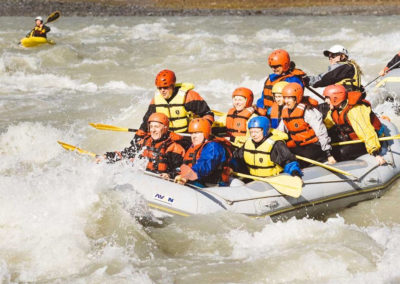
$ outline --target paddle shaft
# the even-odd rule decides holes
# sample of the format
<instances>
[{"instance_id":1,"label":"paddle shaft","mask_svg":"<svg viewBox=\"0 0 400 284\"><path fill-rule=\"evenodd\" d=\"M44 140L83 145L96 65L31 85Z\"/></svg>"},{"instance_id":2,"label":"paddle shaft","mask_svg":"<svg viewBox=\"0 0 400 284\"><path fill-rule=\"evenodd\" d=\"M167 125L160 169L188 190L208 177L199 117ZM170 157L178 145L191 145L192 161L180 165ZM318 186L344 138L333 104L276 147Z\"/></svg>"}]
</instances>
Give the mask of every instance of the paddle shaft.
<instances>
[{"instance_id":1,"label":"paddle shaft","mask_svg":"<svg viewBox=\"0 0 400 284\"><path fill-rule=\"evenodd\" d=\"M316 95L323 100L325 100L325 98L320 94L309 86L306 86L306 88L314 94Z\"/></svg>"},{"instance_id":2,"label":"paddle shaft","mask_svg":"<svg viewBox=\"0 0 400 284\"><path fill-rule=\"evenodd\" d=\"M319 162L302 156L296 155L295 156L296 158L303 161L316 165L341 174L349 176L355 176L350 173L339 169L329 165L324 164Z\"/></svg>"},{"instance_id":3,"label":"paddle shaft","mask_svg":"<svg viewBox=\"0 0 400 284\"><path fill-rule=\"evenodd\" d=\"M333 146L339 146L353 144L359 143L363 143L365 141L361 140L351 140L349 141L337 142L330 144ZM381 141L385 141L397 139L400 139L400 133L399 135L384 137L378 138L380 142Z\"/></svg>"},{"instance_id":4,"label":"paddle shaft","mask_svg":"<svg viewBox=\"0 0 400 284\"><path fill-rule=\"evenodd\" d=\"M365 85L364 88L365 88L371 84L371 83L375 82L378 78L383 77L380 75L378 76L374 79ZM386 73L394 68L400 64L400 61L398 61L398 62L389 68L386 72Z\"/></svg>"}]
</instances>

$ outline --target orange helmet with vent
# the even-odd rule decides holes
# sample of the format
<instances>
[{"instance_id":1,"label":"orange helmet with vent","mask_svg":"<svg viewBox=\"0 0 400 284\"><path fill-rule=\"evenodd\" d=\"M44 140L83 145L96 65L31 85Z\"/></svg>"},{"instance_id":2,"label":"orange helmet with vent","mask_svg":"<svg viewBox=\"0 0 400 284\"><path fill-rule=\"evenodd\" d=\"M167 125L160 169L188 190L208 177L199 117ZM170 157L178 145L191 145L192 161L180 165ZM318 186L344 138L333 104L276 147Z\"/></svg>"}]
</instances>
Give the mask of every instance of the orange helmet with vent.
<instances>
[{"instance_id":1,"label":"orange helmet with vent","mask_svg":"<svg viewBox=\"0 0 400 284\"><path fill-rule=\"evenodd\" d=\"M194 118L189 124L188 130L190 133L201 132L204 134L205 139L208 139L211 133L211 126L208 120L207 120L203 118Z\"/></svg>"},{"instance_id":2,"label":"orange helmet with vent","mask_svg":"<svg viewBox=\"0 0 400 284\"><path fill-rule=\"evenodd\" d=\"M244 87L240 87L236 89L235 89L233 93L232 94L232 98L236 96L240 96L246 98L246 107L250 107L253 103L254 96L252 91L249 89Z\"/></svg>"},{"instance_id":3,"label":"orange helmet with vent","mask_svg":"<svg viewBox=\"0 0 400 284\"><path fill-rule=\"evenodd\" d=\"M268 58L268 62L269 66L278 66L278 65L282 66L284 72L288 71L290 67L290 57L288 52L282 49L278 49L276 50L275 50L270 54Z\"/></svg>"},{"instance_id":4,"label":"orange helmet with vent","mask_svg":"<svg viewBox=\"0 0 400 284\"><path fill-rule=\"evenodd\" d=\"M167 127L167 131L169 127L169 120L167 116L165 114L161 113L152 113L149 118L148 120L148 124L150 124L150 122L157 122L162 124Z\"/></svg>"},{"instance_id":5,"label":"orange helmet with vent","mask_svg":"<svg viewBox=\"0 0 400 284\"><path fill-rule=\"evenodd\" d=\"M297 83L290 83L284 87L282 91L282 96L285 97L294 97L296 98L296 102L299 103L302 101L303 95L303 89L301 85Z\"/></svg>"},{"instance_id":6,"label":"orange helmet with vent","mask_svg":"<svg viewBox=\"0 0 400 284\"><path fill-rule=\"evenodd\" d=\"M345 87L342 85L330 85L325 88L323 94L324 96L329 98L331 103L333 106L337 106L341 104L343 101L347 99L347 93Z\"/></svg>"},{"instance_id":7,"label":"orange helmet with vent","mask_svg":"<svg viewBox=\"0 0 400 284\"><path fill-rule=\"evenodd\" d=\"M166 69L161 71L157 74L155 81L155 85L158 87L168 87L174 85L176 82L176 77L174 72Z\"/></svg>"}]
</instances>

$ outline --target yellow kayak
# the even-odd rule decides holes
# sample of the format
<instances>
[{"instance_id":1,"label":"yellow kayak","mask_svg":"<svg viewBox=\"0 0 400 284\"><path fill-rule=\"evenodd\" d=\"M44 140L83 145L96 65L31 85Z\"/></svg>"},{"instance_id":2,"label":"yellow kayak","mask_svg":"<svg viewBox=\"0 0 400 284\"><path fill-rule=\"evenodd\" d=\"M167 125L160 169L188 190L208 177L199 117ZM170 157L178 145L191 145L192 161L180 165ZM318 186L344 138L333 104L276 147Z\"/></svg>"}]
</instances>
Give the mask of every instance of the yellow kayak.
<instances>
[{"instance_id":1,"label":"yellow kayak","mask_svg":"<svg viewBox=\"0 0 400 284\"><path fill-rule=\"evenodd\" d=\"M54 44L56 43L52 40L48 40L47 38L41 37L31 37L27 38L24 38L20 41L22 46L27 47L33 47L48 43L49 44Z\"/></svg>"}]
</instances>

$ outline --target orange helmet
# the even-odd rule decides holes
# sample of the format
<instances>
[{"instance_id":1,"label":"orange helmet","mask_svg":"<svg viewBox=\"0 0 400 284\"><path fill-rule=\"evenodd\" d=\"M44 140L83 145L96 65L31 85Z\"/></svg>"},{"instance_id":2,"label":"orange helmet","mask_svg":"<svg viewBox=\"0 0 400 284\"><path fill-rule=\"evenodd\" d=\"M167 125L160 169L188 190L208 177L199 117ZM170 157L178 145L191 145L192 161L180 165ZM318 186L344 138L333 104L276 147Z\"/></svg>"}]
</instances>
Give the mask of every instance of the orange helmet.
<instances>
[{"instance_id":1,"label":"orange helmet","mask_svg":"<svg viewBox=\"0 0 400 284\"><path fill-rule=\"evenodd\" d=\"M282 49L278 49L276 50L275 50L270 54L268 58L268 62L269 66L274 66L281 65L283 69L284 72L288 71L290 67L290 57L288 52Z\"/></svg>"},{"instance_id":2,"label":"orange helmet","mask_svg":"<svg viewBox=\"0 0 400 284\"><path fill-rule=\"evenodd\" d=\"M205 138L208 139L210 135L211 131L211 126L207 119L201 118L194 118L189 124L188 130L190 133L201 132L203 133Z\"/></svg>"},{"instance_id":3,"label":"orange helmet","mask_svg":"<svg viewBox=\"0 0 400 284\"><path fill-rule=\"evenodd\" d=\"M151 114L148 120L148 124L150 124L150 122L157 122L162 124L167 127L167 131L169 127L169 121L168 117L164 114L162 113L158 113L156 112Z\"/></svg>"},{"instance_id":4,"label":"orange helmet","mask_svg":"<svg viewBox=\"0 0 400 284\"><path fill-rule=\"evenodd\" d=\"M285 97L295 97L297 103L300 103L303 97L303 89L301 85L297 83L290 83L284 87L282 91L282 96Z\"/></svg>"},{"instance_id":5,"label":"orange helmet","mask_svg":"<svg viewBox=\"0 0 400 284\"><path fill-rule=\"evenodd\" d=\"M161 71L157 74L155 81L155 85L158 87L168 87L174 85L176 82L176 77L174 72L166 69Z\"/></svg>"},{"instance_id":6,"label":"orange helmet","mask_svg":"<svg viewBox=\"0 0 400 284\"><path fill-rule=\"evenodd\" d=\"M238 87L240 88L235 89L233 93L232 94L232 98L236 96L240 96L246 98L246 107L250 107L252 105L254 97L253 93L250 89L243 87Z\"/></svg>"},{"instance_id":7,"label":"orange helmet","mask_svg":"<svg viewBox=\"0 0 400 284\"><path fill-rule=\"evenodd\" d=\"M325 88L323 94L324 96L329 98L331 103L333 106L337 106L341 104L343 101L347 99L347 95L345 87L342 85L330 85Z\"/></svg>"}]
</instances>

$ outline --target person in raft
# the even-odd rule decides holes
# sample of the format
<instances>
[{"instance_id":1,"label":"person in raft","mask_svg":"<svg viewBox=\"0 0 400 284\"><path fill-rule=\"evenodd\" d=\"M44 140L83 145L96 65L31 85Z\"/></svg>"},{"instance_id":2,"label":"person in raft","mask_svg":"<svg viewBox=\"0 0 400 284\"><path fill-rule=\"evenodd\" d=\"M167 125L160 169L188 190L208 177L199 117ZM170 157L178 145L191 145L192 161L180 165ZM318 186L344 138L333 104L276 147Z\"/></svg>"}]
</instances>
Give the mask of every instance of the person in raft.
<instances>
[{"instance_id":1,"label":"person in raft","mask_svg":"<svg viewBox=\"0 0 400 284\"><path fill-rule=\"evenodd\" d=\"M213 129L212 128L213 133L218 133L223 132L228 136L235 147L241 147L246 140L249 136L247 125L248 120L256 116L254 107L252 106L254 97L253 93L250 89L243 87L239 87L234 90L232 94L232 99L233 107L229 109L228 113L223 116L214 122Z\"/></svg>"},{"instance_id":2,"label":"person in raft","mask_svg":"<svg viewBox=\"0 0 400 284\"><path fill-rule=\"evenodd\" d=\"M148 120L148 132L139 140L134 139L131 141L131 145L120 152L107 152L103 157L98 157L97 162L98 162L105 158L110 164L120 160L125 159L144 158L149 159L145 170L159 174L164 178L171 178L175 177L180 166L183 162L183 158L185 151L183 147L178 143L184 138L178 134L169 131L169 119L164 113L152 113Z\"/></svg>"},{"instance_id":3,"label":"person in raft","mask_svg":"<svg viewBox=\"0 0 400 284\"><path fill-rule=\"evenodd\" d=\"M176 83L176 77L173 71L165 69L159 72L156 77L155 82L157 89L143 118L143 121L139 129L135 135L136 139L143 137L146 133L148 119L153 112L164 113L169 119L169 130L178 133L187 132L191 114L192 114L205 119L211 126L214 121L214 115L208 105L198 93L194 91L194 85L189 83Z\"/></svg>"},{"instance_id":4,"label":"person in raft","mask_svg":"<svg viewBox=\"0 0 400 284\"><path fill-rule=\"evenodd\" d=\"M262 116L251 118L248 124L251 139L248 139L242 147L234 151L233 156L232 165L236 171L247 172L251 175L259 177L264 177L273 176L283 172L295 176L301 177L302 173L299 164L296 160L295 155L290 151L285 142L288 138L287 134L272 128L271 130L268 118Z\"/></svg>"},{"instance_id":5,"label":"person in raft","mask_svg":"<svg viewBox=\"0 0 400 284\"><path fill-rule=\"evenodd\" d=\"M178 176L175 177L175 182L182 184L190 183L199 187L214 186L217 184L224 186L228 185L229 181L229 175L231 170L228 165L232 154L229 147L229 141L223 138L213 137L211 135L211 127L208 121L203 118L194 118L189 125L189 131L191 135L192 144L186 152L184 158L183 163L180 168L181 172Z\"/></svg>"},{"instance_id":6,"label":"person in raft","mask_svg":"<svg viewBox=\"0 0 400 284\"><path fill-rule=\"evenodd\" d=\"M282 94L285 101L285 105L282 111L282 119L277 129L289 134L289 140L286 144L294 154L306 157L318 161L323 162L327 159L329 164L333 164L336 162L331 153L332 147L330 144L331 139L328 135L327 129L322 119L322 114L317 110L318 102L310 98L303 95L303 88L298 83L290 83L282 89ZM303 167L308 166L308 163L301 161L300 164Z\"/></svg>"},{"instance_id":7,"label":"person in raft","mask_svg":"<svg viewBox=\"0 0 400 284\"><path fill-rule=\"evenodd\" d=\"M269 108L273 105L274 101L272 93L272 89L275 84L282 81L291 82L295 82L303 86L302 77L306 75L303 71L295 67L295 63L291 61L289 53L285 50L281 49L277 49L270 54L268 58L268 63L273 72L273 73L268 75L267 79L265 81L261 98L257 100L257 110L258 114L265 116Z\"/></svg>"},{"instance_id":8,"label":"person in raft","mask_svg":"<svg viewBox=\"0 0 400 284\"><path fill-rule=\"evenodd\" d=\"M331 85L326 87L323 94L329 99L331 109L324 121L328 128L334 129L330 133L334 141L361 140L365 142L340 146L335 146L332 152L336 159L340 161L354 159L364 154L368 153L374 156L379 164L383 166L386 162L380 154L381 146L378 137L383 133L383 127L378 117L372 111L369 103L362 99L362 95L360 91L352 92L347 92L343 86L339 85Z\"/></svg>"}]
</instances>

